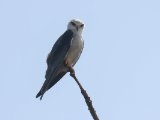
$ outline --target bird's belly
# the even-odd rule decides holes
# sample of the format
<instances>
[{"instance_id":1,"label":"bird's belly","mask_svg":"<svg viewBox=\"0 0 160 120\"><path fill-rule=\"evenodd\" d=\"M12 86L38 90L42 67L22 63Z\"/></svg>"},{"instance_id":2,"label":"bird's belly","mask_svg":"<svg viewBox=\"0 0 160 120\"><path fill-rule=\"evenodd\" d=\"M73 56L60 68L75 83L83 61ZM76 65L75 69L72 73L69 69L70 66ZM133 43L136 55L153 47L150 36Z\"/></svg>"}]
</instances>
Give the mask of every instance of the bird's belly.
<instances>
[{"instance_id":1,"label":"bird's belly","mask_svg":"<svg viewBox=\"0 0 160 120\"><path fill-rule=\"evenodd\" d=\"M66 60L68 64L74 66L74 65L77 61L80 55L83 48L83 41L80 39L76 39L72 41L72 43L71 47L70 47L67 55Z\"/></svg>"}]
</instances>

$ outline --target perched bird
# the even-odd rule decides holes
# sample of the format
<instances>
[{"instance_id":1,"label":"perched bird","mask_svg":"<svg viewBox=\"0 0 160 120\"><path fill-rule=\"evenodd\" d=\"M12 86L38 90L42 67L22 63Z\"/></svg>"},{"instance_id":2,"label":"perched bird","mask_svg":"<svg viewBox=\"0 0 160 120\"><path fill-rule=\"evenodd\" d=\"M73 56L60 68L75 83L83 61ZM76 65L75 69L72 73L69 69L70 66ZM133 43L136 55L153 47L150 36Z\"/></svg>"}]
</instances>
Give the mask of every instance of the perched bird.
<instances>
[{"instance_id":1,"label":"perched bird","mask_svg":"<svg viewBox=\"0 0 160 120\"><path fill-rule=\"evenodd\" d=\"M45 92L51 88L53 86L68 72L72 73L70 74L75 74L73 67L75 65L79 58L82 52L84 45L84 43L82 37L82 31L84 27L84 23L77 19L72 19L68 24L67 29L58 39L54 45L52 49L47 58L47 67L44 84L36 96L36 98L40 97L40 101L41 100Z\"/></svg>"}]
</instances>

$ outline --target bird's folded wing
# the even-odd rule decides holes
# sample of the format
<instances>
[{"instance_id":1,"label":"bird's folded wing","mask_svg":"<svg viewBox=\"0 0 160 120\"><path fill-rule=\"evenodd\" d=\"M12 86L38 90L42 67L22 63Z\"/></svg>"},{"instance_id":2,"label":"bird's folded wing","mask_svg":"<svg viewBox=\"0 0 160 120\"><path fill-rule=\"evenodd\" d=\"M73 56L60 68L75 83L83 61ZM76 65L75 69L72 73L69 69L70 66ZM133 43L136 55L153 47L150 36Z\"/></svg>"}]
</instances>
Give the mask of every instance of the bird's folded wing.
<instances>
[{"instance_id":1,"label":"bird's folded wing","mask_svg":"<svg viewBox=\"0 0 160 120\"><path fill-rule=\"evenodd\" d=\"M53 83L53 81L56 76L55 76L58 69L59 71L58 67L60 67L64 62L65 57L70 47L72 38L73 38L73 32L71 30L67 30L66 32L61 35L63 36L59 36L61 37L57 40L50 53L48 56L47 61L48 68L47 68L45 77L46 79L44 83L42 88L43 88L44 91L46 91L47 87L51 85L48 84L50 84L52 80Z\"/></svg>"},{"instance_id":2,"label":"bird's folded wing","mask_svg":"<svg viewBox=\"0 0 160 120\"><path fill-rule=\"evenodd\" d=\"M54 45L49 55L48 54L47 63L48 67L46 73L46 78L47 80L52 72L53 74L53 72L57 66L58 66L63 62L65 57L67 53L69 48L70 48L72 37L73 39L73 32L70 30L68 30L62 34L58 39Z\"/></svg>"}]
</instances>

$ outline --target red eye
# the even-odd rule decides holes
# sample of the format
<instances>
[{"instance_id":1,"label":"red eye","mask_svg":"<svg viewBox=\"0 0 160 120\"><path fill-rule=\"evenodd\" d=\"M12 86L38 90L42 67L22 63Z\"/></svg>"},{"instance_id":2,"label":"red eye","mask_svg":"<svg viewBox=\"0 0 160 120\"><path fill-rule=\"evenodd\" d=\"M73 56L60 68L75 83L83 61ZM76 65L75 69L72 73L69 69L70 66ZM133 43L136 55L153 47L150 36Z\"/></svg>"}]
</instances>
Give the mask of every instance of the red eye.
<instances>
[{"instance_id":1,"label":"red eye","mask_svg":"<svg viewBox=\"0 0 160 120\"><path fill-rule=\"evenodd\" d=\"M73 22L70 23L74 26L75 26L77 25Z\"/></svg>"}]
</instances>

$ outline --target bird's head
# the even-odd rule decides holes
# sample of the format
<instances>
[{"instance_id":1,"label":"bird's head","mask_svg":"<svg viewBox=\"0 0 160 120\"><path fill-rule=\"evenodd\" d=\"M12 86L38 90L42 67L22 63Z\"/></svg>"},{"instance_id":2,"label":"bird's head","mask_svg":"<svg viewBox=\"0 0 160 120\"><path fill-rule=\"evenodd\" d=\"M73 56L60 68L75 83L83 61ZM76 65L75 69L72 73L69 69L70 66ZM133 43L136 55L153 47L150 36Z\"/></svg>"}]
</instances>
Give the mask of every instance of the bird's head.
<instances>
[{"instance_id":1,"label":"bird's head","mask_svg":"<svg viewBox=\"0 0 160 120\"><path fill-rule=\"evenodd\" d=\"M77 19L72 19L68 24L68 28L70 31L71 29L73 33L76 33L81 34L84 27L84 23L81 21Z\"/></svg>"}]
</instances>

